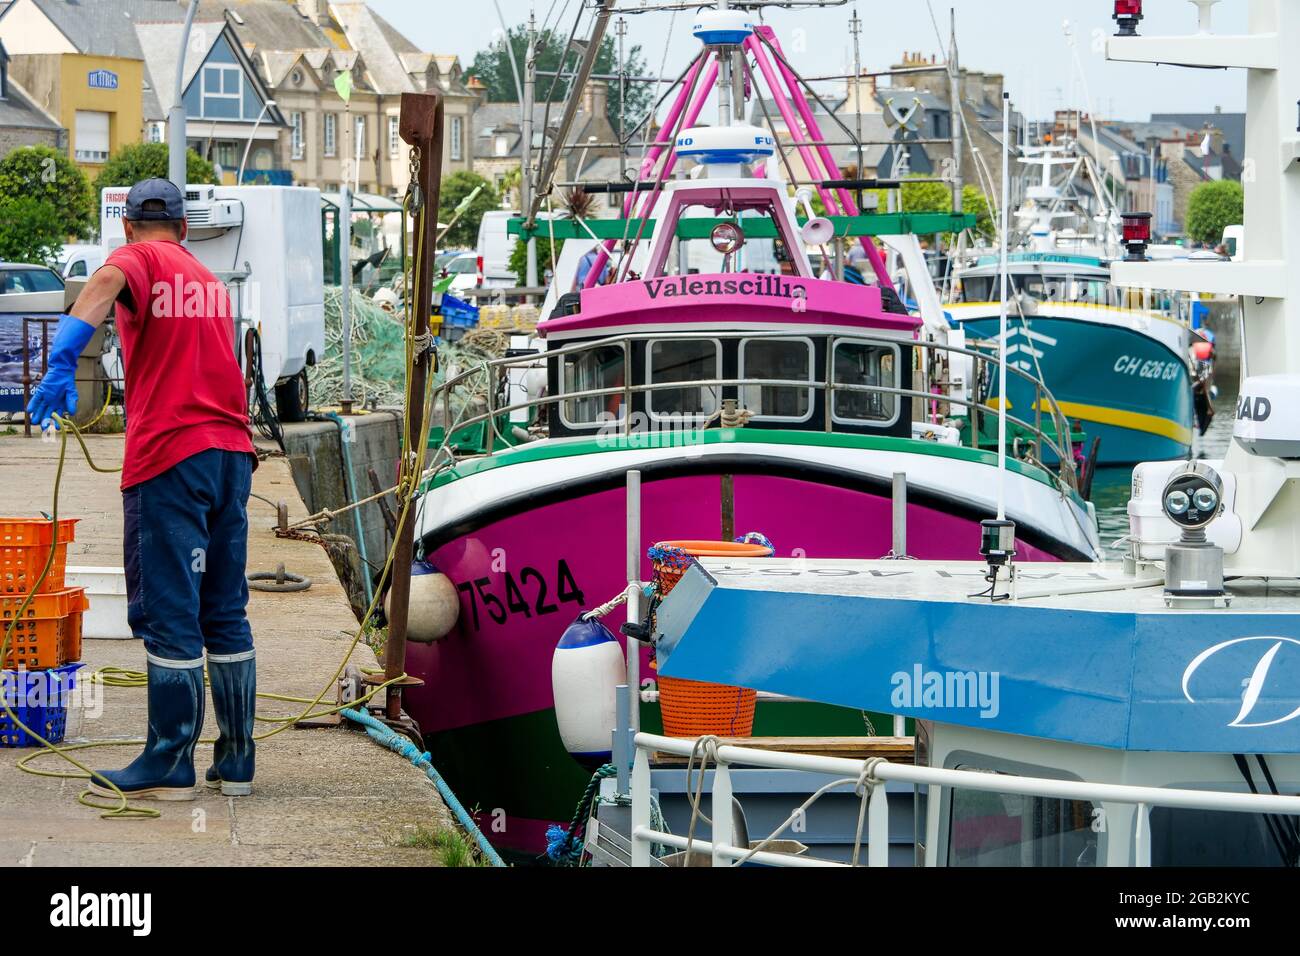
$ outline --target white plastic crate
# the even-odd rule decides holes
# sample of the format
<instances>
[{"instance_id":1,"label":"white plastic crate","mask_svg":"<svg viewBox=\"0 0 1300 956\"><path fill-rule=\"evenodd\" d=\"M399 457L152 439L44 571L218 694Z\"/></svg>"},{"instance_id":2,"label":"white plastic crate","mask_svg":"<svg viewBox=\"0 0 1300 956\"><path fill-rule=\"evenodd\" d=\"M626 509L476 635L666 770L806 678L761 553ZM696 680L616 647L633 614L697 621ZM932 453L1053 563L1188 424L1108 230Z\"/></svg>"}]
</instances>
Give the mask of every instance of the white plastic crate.
<instances>
[{"instance_id":1,"label":"white plastic crate","mask_svg":"<svg viewBox=\"0 0 1300 956\"><path fill-rule=\"evenodd\" d=\"M85 587L90 608L83 615L83 639L129 639L133 637L127 618L127 594L124 568L110 567L68 566L66 570L67 587Z\"/></svg>"}]
</instances>

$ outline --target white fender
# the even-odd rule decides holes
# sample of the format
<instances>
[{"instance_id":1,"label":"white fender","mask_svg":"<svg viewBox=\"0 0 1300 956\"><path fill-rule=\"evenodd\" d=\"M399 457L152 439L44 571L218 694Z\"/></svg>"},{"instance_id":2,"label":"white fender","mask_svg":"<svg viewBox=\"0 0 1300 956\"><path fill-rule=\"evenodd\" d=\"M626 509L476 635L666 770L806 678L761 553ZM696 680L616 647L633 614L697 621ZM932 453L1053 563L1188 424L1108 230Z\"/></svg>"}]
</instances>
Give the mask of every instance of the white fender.
<instances>
[{"instance_id":1,"label":"white fender","mask_svg":"<svg viewBox=\"0 0 1300 956\"><path fill-rule=\"evenodd\" d=\"M433 565L418 560L412 561L407 638L418 643L433 643L446 637L457 624L460 609L459 596L455 586L446 575L439 572ZM385 614L391 614L389 599L391 592L385 598Z\"/></svg>"},{"instance_id":2,"label":"white fender","mask_svg":"<svg viewBox=\"0 0 1300 956\"><path fill-rule=\"evenodd\" d=\"M616 637L598 620L584 620L580 618L566 629L553 654L552 675L555 713L560 735L569 753L583 763L601 764L609 760L611 748L611 736L616 720L616 688L627 680L624 655Z\"/></svg>"}]
</instances>

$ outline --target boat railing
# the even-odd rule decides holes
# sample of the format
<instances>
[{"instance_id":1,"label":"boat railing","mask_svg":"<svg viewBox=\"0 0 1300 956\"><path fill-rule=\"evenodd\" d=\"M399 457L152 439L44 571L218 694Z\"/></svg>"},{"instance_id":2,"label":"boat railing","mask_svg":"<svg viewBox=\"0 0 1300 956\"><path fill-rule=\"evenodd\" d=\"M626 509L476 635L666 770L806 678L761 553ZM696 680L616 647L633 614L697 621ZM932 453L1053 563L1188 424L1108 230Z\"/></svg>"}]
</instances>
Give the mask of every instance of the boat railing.
<instances>
[{"instance_id":1,"label":"boat railing","mask_svg":"<svg viewBox=\"0 0 1300 956\"><path fill-rule=\"evenodd\" d=\"M1130 865L1149 868L1153 857L1150 812L1153 807L1300 816L1300 796L1262 794L1088 782L893 763L883 758L855 759L764 750L721 743L716 737L678 738L638 732L634 739L635 752L631 777L631 866L655 866L652 849L655 844L710 856L712 866L733 866L743 861L782 867L843 867L851 864L799 855L763 851L760 840L745 848L734 843L731 770L737 766L830 775L837 779L817 793L852 788L865 802L866 865L888 867L890 813L885 784L893 782L928 788L928 801L940 800L943 788L1093 803L1100 812L1101 828L1118 830L1117 815L1107 812L1110 805L1135 808ZM653 828L650 756L653 752L692 759L702 779L705 775L704 765L711 764L711 783L699 779L699 794L709 791L710 840L702 840ZM701 818L706 813L702 797L692 811ZM800 807L806 812L812 800ZM768 838L779 838L781 830Z\"/></svg>"},{"instance_id":2,"label":"boat railing","mask_svg":"<svg viewBox=\"0 0 1300 956\"><path fill-rule=\"evenodd\" d=\"M511 403L500 396L508 370L534 368L547 360L604 348L621 349L624 369L632 369L632 349L634 342L708 338L714 340L790 339L798 334L791 331L748 331L663 331L626 333L527 354L488 359L453 375L435 387L430 398L435 408L441 403L445 438L485 422L504 445L511 445L499 431L500 417L582 399L622 397L624 409L631 409L633 395L690 388L785 388L826 392L823 427L826 432L835 431L834 401L836 393L872 394L913 399L938 406L951 404L968 410L971 447L981 448L981 417L1002 414L989 401L985 380L990 386L1002 361L995 351L936 342L850 332L834 335L834 342L923 350L928 353L917 362L923 376L923 389L835 381L833 350L829 350L822 380L725 377L632 384L626 376L622 385L559 392ZM1008 362L1006 373L1030 384L1035 390L1032 421L1007 413L1007 419L1033 436L1025 458L1051 472L1044 462L1044 449L1057 457L1056 478L1063 489L1078 490L1078 477L1069 421L1042 380ZM957 394L944 383L930 381L929 351L970 360L972 377L967 394ZM469 405L453 423L450 398L458 388L483 392L485 410L468 414ZM607 435L615 424L624 434L633 434L633 415L627 414L603 426ZM703 424L719 417L714 415L687 415ZM495 441L488 441L484 454L493 455ZM1044 429L1044 415L1052 422L1053 432ZM932 414L930 424L938 424L937 414Z\"/></svg>"}]
</instances>

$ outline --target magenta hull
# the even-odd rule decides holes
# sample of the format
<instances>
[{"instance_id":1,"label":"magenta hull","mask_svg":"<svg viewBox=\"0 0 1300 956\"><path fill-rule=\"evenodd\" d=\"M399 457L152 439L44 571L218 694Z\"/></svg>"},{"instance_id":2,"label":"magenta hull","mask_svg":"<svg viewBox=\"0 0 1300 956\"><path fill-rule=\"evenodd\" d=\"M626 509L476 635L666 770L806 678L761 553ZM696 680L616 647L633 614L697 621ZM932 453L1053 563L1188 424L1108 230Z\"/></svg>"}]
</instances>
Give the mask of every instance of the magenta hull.
<instances>
[{"instance_id":1,"label":"magenta hull","mask_svg":"<svg viewBox=\"0 0 1300 956\"><path fill-rule=\"evenodd\" d=\"M409 711L428 734L552 708L551 657L560 635L581 611L609 600L624 589L625 491L619 487L549 504L492 522L436 548L430 558L460 589L461 607L458 626L443 642L408 646L408 670L426 683L404 695ZM791 478L742 474L735 476L735 527L738 534L759 530L773 542L778 556L834 558L879 558L891 550L891 500L879 495ZM642 527L645 544L666 539L716 539L721 535L720 480L716 475L695 475L648 482L642 488ZM909 550L914 557L928 559L970 559L979 553L979 521L914 504L908 510ZM1055 560L1052 554L1021 542L1021 557L1032 561ZM616 629L623 612L615 611L606 622ZM643 559L642 579L650 579L649 562ZM641 673L649 676L648 649Z\"/></svg>"}]
</instances>

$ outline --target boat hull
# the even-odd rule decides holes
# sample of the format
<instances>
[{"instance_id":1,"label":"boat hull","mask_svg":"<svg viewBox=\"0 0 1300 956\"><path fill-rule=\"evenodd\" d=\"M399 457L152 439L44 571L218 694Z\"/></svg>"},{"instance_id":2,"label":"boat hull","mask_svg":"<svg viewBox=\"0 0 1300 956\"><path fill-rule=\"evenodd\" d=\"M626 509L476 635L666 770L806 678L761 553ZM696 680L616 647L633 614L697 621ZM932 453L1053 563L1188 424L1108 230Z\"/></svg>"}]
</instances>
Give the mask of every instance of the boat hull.
<instances>
[{"instance_id":1,"label":"boat hull","mask_svg":"<svg viewBox=\"0 0 1300 956\"><path fill-rule=\"evenodd\" d=\"M570 482L511 507L482 510L422 535L426 555L457 585L462 602L457 627L440 643L408 646L408 671L426 683L404 695L408 710L419 723L437 765L494 843L522 854L542 853L546 825L568 819L590 773L565 752L556 726L551 685L551 655L563 631L583 611L607 601L625 589L625 493L622 477L594 466L590 482ZM643 468L641 519L643 541L719 538L722 532L723 473L732 476L736 534L759 530L772 541L779 556L880 558L891 551L892 505L888 484L823 474L818 480L769 460L728 461L724 473L717 462L677 458L666 472ZM966 559L978 554L981 509L938 499L917 489L908 496L908 551L916 557ZM850 710L853 730L843 729L844 712L833 709L795 730L780 709L766 716L762 703L755 732L773 735L863 733L860 714ZM1021 554L1031 561L1078 556L1058 542L1021 542ZM645 648L641 668L643 690L653 689L654 671ZM426 498L425 513L438 511L438 489ZM1036 481L1032 485L1058 504L1061 495ZM613 630L622 618L621 608L606 618ZM643 557L640 575L649 581L653 570Z\"/></svg>"},{"instance_id":2,"label":"boat hull","mask_svg":"<svg viewBox=\"0 0 1300 956\"><path fill-rule=\"evenodd\" d=\"M1086 436L1085 454L1095 438L1100 438L1099 463L1103 465L1130 465L1145 461L1173 460L1190 456L1194 421L1192 386L1187 360L1159 338L1122 325L1040 313L1025 319L1014 315L1009 321L1008 356L1014 366L1042 379L1068 419L1080 423ZM1024 421L1034 422L1034 387L1013 374L1007 382L1012 414ZM957 316L969 336L990 339L998 336L999 320L996 315L973 319Z\"/></svg>"}]
</instances>

